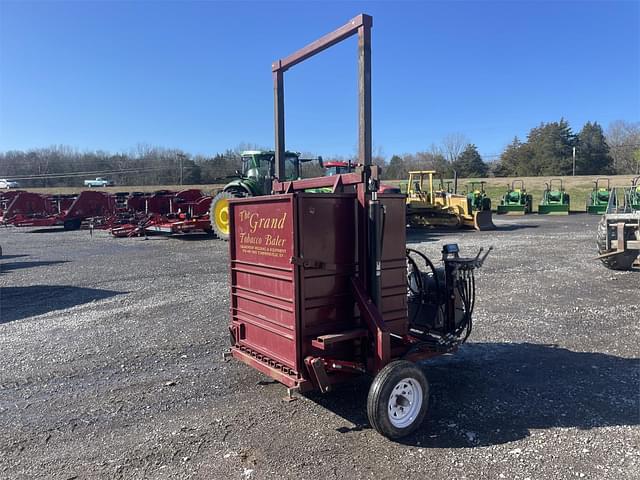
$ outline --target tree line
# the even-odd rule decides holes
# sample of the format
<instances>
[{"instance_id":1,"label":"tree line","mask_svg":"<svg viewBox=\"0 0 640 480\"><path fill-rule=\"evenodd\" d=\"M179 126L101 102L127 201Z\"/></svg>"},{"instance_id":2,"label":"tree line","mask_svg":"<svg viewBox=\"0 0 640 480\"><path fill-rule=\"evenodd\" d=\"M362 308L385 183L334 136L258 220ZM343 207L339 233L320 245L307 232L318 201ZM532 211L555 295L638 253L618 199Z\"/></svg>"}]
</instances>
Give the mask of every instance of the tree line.
<instances>
[{"instance_id":1,"label":"tree line","mask_svg":"<svg viewBox=\"0 0 640 480\"><path fill-rule=\"evenodd\" d=\"M566 119L542 124L531 129L524 141L516 137L495 160L485 161L474 144L464 134L449 134L438 144L424 151L392 155L388 161L380 154L374 156L374 163L383 166L383 179L406 179L409 171L431 169L447 179L455 173L461 177L567 175L573 174L575 148L575 173L579 175L640 174L640 123L620 121L612 123L606 131L596 122L587 122L578 133L574 134ZM106 151L80 152L65 145L25 151L13 150L0 153L0 178L17 179L23 187L82 186L85 179L101 176L112 180L119 185L225 184L241 167L240 152L247 149L255 149L256 145L244 144L212 156L192 155L181 150L147 146L139 146L130 152L114 154ZM316 176L322 173L318 165L309 162L302 167L303 176ZM331 157L324 160L350 160L344 157Z\"/></svg>"},{"instance_id":2,"label":"tree line","mask_svg":"<svg viewBox=\"0 0 640 480\"><path fill-rule=\"evenodd\" d=\"M451 178L454 171L463 178L518 176L556 176L571 175L574 171L574 148L575 152L575 175L640 174L640 122L615 121L605 132L598 122L587 122L578 133L574 134L567 120L561 119L556 122L543 123L531 129L523 142L517 136L494 161L485 161L479 153L477 147L461 134L446 136L441 145L434 145L427 151L401 155L393 155L386 167L385 177L391 179L406 178L409 170L434 169L445 178Z\"/></svg>"}]
</instances>

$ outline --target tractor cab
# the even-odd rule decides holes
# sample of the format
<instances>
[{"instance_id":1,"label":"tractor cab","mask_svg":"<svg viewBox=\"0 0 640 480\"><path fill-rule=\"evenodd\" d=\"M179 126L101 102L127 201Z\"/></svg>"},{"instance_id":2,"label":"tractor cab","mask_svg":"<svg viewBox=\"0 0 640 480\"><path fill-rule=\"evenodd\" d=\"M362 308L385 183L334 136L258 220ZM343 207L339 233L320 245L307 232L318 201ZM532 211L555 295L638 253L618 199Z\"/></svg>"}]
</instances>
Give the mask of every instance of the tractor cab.
<instances>
[{"instance_id":1,"label":"tractor cab","mask_svg":"<svg viewBox=\"0 0 640 480\"><path fill-rule=\"evenodd\" d=\"M218 192L211 202L210 219L214 234L220 239L227 240L229 235L228 200L232 198L240 198L267 195L271 193L275 174L275 151L248 150L241 153L241 171L236 172L239 177L226 184L222 191ZM306 162L317 161L322 165L322 158L301 158L301 153L288 151L285 154L285 166L284 177L275 180L284 181L297 180L301 178L300 164Z\"/></svg>"},{"instance_id":2,"label":"tractor cab","mask_svg":"<svg viewBox=\"0 0 640 480\"><path fill-rule=\"evenodd\" d=\"M409 172L409 178L407 184L407 190L406 192L409 199L417 200L422 202L426 202L430 204L434 204L433 194L434 190L433 185L433 175L437 172L428 170L422 171L413 171Z\"/></svg>"},{"instance_id":3,"label":"tractor cab","mask_svg":"<svg viewBox=\"0 0 640 480\"><path fill-rule=\"evenodd\" d=\"M274 167L275 151L268 151L250 150L241 152L242 169L241 174L242 178L253 179L261 184L264 179L272 179L275 170ZM285 175L287 180L295 180L300 178L300 153L287 151L285 159ZM264 189L265 193L270 191L270 186Z\"/></svg>"},{"instance_id":4,"label":"tractor cab","mask_svg":"<svg viewBox=\"0 0 640 480\"><path fill-rule=\"evenodd\" d=\"M350 162L340 161L330 161L323 164L325 170L324 172L324 176L331 176L335 175L351 173L354 169L354 165Z\"/></svg>"}]
</instances>

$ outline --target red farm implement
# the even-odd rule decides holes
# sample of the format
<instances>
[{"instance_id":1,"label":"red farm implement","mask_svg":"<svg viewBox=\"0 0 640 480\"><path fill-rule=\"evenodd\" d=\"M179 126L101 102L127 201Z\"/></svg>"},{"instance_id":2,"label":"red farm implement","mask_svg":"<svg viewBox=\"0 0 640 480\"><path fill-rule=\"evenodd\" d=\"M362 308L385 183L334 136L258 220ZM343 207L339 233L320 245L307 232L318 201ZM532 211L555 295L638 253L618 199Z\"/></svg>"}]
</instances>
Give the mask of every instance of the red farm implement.
<instances>
[{"instance_id":1,"label":"red farm implement","mask_svg":"<svg viewBox=\"0 0 640 480\"><path fill-rule=\"evenodd\" d=\"M231 355L298 392L330 392L334 386L364 373L373 377L367 403L367 414L374 429L392 439L403 437L418 428L426 414L429 396L428 381L416 362L455 351L470 335L475 296L474 270L481 266L487 255L461 258L456 244L442 246L442 266L438 267L421 252L405 248L405 196L380 192L379 170L371 161L370 33L372 18L362 14L337 30L273 65L276 129L276 156L273 195L229 200L231 296L230 311ZM285 165L283 75L290 67L357 33L359 50L359 165L354 173L294 181L283 181ZM329 189L313 194L310 189Z\"/></svg>"},{"instance_id":2,"label":"red farm implement","mask_svg":"<svg viewBox=\"0 0 640 480\"><path fill-rule=\"evenodd\" d=\"M115 198L107 193L95 191L82 191L77 197L61 196L44 196L27 192L17 196L13 202L21 205L26 202L32 207L37 204L38 208L32 208L31 212L26 214L22 213L16 216L9 222L18 227L40 227L63 226L65 230L75 230L80 229L83 221L94 221L100 224L108 224L116 213Z\"/></svg>"},{"instance_id":3,"label":"red farm implement","mask_svg":"<svg viewBox=\"0 0 640 480\"><path fill-rule=\"evenodd\" d=\"M203 232L210 234L212 230L209 218L209 211L212 198L203 194L199 189L188 189L176 193L163 191L148 195L135 193L128 199L127 204L131 216L128 222L112 226L111 233L117 237L127 237L151 234L163 234L167 235Z\"/></svg>"},{"instance_id":4,"label":"red farm implement","mask_svg":"<svg viewBox=\"0 0 640 480\"><path fill-rule=\"evenodd\" d=\"M47 196L31 192L21 191L4 193L0 205L2 208L2 223L6 225L18 225L24 222L36 221L40 221L47 218L56 213L52 204Z\"/></svg>"}]
</instances>

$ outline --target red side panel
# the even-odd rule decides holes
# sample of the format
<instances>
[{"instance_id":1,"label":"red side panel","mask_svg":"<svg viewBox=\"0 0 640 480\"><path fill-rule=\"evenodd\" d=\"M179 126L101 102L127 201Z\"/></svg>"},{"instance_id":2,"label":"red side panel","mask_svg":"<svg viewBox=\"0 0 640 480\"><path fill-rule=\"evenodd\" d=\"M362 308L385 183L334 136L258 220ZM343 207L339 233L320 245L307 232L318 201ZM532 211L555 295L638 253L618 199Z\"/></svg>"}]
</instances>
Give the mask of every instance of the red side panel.
<instances>
[{"instance_id":1,"label":"red side panel","mask_svg":"<svg viewBox=\"0 0 640 480\"><path fill-rule=\"evenodd\" d=\"M397 194L387 194L378 196L386 209L382 260L382 273L381 277L382 289L382 306L381 311L383 319L391 332L400 335L404 335L408 332L407 311L406 262L406 237L405 196Z\"/></svg>"},{"instance_id":2,"label":"red side panel","mask_svg":"<svg viewBox=\"0 0 640 480\"><path fill-rule=\"evenodd\" d=\"M5 219L9 219L16 215L37 215L44 216L50 213L48 208L46 197L36 193L23 191L14 196L8 204L7 208L4 214Z\"/></svg>"},{"instance_id":3,"label":"red side panel","mask_svg":"<svg viewBox=\"0 0 640 480\"><path fill-rule=\"evenodd\" d=\"M83 219L85 218L109 215L115 213L115 201L112 196L103 192L86 190L81 192L66 212L65 218L70 219Z\"/></svg>"},{"instance_id":4,"label":"red side panel","mask_svg":"<svg viewBox=\"0 0 640 480\"><path fill-rule=\"evenodd\" d=\"M354 316L354 302L351 292L349 278L356 273L357 244L356 239L356 213L357 203L355 194L298 194L300 225L299 229L300 247L300 257L309 264L302 271L300 280L301 290L301 329L303 337L308 340L303 348L305 356L311 353L310 346L311 339L320 335L345 331L354 328L357 324L357 320Z\"/></svg>"},{"instance_id":5,"label":"red side panel","mask_svg":"<svg viewBox=\"0 0 640 480\"><path fill-rule=\"evenodd\" d=\"M267 358L274 367L295 376L302 368L298 361L296 345L297 336L295 302L295 266L290 262L296 252L294 241L294 195L278 195L230 201L231 224L233 229L230 242L231 284L231 306L232 328L236 333L236 346Z\"/></svg>"}]
</instances>

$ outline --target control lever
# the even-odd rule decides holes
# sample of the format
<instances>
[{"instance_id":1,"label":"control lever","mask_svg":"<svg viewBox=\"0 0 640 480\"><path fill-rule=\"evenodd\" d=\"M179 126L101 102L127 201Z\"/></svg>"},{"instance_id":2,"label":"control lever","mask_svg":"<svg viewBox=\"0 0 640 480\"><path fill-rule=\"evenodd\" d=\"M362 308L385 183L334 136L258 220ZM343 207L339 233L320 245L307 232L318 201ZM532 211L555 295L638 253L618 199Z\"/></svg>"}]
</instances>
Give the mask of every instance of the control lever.
<instances>
[{"instance_id":1,"label":"control lever","mask_svg":"<svg viewBox=\"0 0 640 480\"><path fill-rule=\"evenodd\" d=\"M454 265L459 268L470 269L481 268L487 257L494 247L490 246L483 255L484 248L482 246L475 257L460 257L459 255L457 245L453 247L450 245L446 245L443 249L443 262Z\"/></svg>"}]
</instances>

